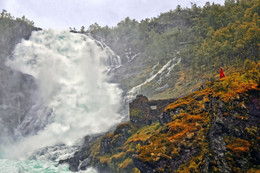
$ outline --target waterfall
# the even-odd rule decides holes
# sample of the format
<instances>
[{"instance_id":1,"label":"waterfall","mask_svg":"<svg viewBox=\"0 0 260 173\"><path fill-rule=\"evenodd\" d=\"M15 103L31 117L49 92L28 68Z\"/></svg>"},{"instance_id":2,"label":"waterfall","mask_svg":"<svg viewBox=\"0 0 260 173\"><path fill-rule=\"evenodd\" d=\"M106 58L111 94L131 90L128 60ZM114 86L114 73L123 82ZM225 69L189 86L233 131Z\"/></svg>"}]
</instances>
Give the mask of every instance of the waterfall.
<instances>
[{"instance_id":1,"label":"waterfall","mask_svg":"<svg viewBox=\"0 0 260 173\"><path fill-rule=\"evenodd\" d=\"M96 40L95 40L97 44L98 45L107 53L108 57L106 63L107 66L109 67L108 70L111 70L121 67L122 64L120 56L117 55L117 53L116 55L114 51L103 42Z\"/></svg>"},{"instance_id":2,"label":"waterfall","mask_svg":"<svg viewBox=\"0 0 260 173\"><path fill-rule=\"evenodd\" d=\"M159 80L155 82L157 83L160 82L165 76L169 76L169 75L174 67L181 62L181 58L174 57L174 58L170 60L164 65L156 72L155 73L155 69L159 64L159 62L152 67L152 72L151 72L149 77L142 83L130 89L127 93L126 99L128 103L129 102L132 100L140 93L141 87L152 81L157 77L159 76Z\"/></svg>"},{"instance_id":3,"label":"waterfall","mask_svg":"<svg viewBox=\"0 0 260 173\"><path fill-rule=\"evenodd\" d=\"M29 40L24 40L16 46L12 57L8 59L5 64L13 70L26 74L34 78L36 84L34 97L32 97L34 103L27 112L24 118L14 130L16 135L17 140L14 144L4 148L0 148L4 152L15 157L24 157L27 152L46 146L58 144L64 144L71 145L77 140L85 135L98 133L106 131L116 124L120 123L123 118L118 112L120 107L122 91L117 84L108 82L109 77L106 73L111 66L118 66L120 63L117 56L112 56L112 60L106 49L102 49L93 39L85 35L70 33L69 31L47 30L33 32ZM106 64L108 61L114 61L115 63Z\"/></svg>"}]
</instances>

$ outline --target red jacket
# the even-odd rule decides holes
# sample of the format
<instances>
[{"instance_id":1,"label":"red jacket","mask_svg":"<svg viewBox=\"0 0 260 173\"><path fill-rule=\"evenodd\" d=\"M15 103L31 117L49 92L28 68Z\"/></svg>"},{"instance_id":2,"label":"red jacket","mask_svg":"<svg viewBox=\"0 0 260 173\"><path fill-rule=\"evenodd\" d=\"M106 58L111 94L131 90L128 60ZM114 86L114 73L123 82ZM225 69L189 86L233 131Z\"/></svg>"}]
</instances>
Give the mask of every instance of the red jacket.
<instances>
[{"instance_id":1,"label":"red jacket","mask_svg":"<svg viewBox=\"0 0 260 173\"><path fill-rule=\"evenodd\" d=\"M220 78L226 77L225 76L222 68L220 68Z\"/></svg>"}]
</instances>

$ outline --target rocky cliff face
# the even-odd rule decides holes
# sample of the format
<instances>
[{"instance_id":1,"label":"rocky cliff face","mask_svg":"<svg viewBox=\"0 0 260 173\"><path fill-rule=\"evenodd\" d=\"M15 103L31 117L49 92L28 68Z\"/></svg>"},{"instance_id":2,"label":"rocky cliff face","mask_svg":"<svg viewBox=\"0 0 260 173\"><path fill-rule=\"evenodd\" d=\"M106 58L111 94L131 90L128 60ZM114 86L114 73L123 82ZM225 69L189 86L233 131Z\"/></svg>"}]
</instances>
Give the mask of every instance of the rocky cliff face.
<instances>
[{"instance_id":1,"label":"rocky cliff face","mask_svg":"<svg viewBox=\"0 0 260 173\"><path fill-rule=\"evenodd\" d=\"M260 154L259 149L259 132L258 126L260 118L259 101L259 90L253 90L244 95L238 95L232 102L226 103L220 98L209 95L208 101L201 105L194 103L185 104L177 106L172 109L168 109L163 115L163 117L171 117L167 121L163 121L166 126L151 138L147 145L142 146L134 159L135 166L142 172L183 172L187 171L200 172L244 172L251 168L259 166L259 158ZM200 96L194 95L195 100L200 100ZM180 108L183 112L177 113Z\"/></svg>"},{"instance_id":2,"label":"rocky cliff face","mask_svg":"<svg viewBox=\"0 0 260 173\"><path fill-rule=\"evenodd\" d=\"M199 90L185 97L181 98L166 106L162 114L157 115L158 121L152 121L152 124L147 123L147 116L139 116L138 120L119 125L116 130L104 136L100 136L92 141L87 140L80 151L76 153L73 157L60 163L69 162L71 170L76 171L91 166L95 167L101 172L141 172L145 173L154 172L252 172L259 171L259 161L260 157L259 144L259 133L260 111L259 107L260 99L259 79L260 73L259 69L260 63L254 68L244 73L235 73L223 79L207 83ZM143 105L145 110L147 107L144 103L149 103L148 99L143 96L139 96L138 100L133 101L131 109L135 109L137 104L138 110Z\"/></svg>"},{"instance_id":3,"label":"rocky cliff face","mask_svg":"<svg viewBox=\"0 0 260 173\"><path fill-rule=\"evenodd\" d=\"M12 70L8 67L5 64L7 58L12 56L12 52L16 45L23 39L28 39L32 31L38 29L31 26L23 22L17 22L10 19L1 18L0 21L0 69L0 129L1 127L0 138L2 139L8 137L13 136L15 127L22 121L25 115L29 108L32 104L32 95L36 87L33 77L19 73ZM0 141L9 141L7 139Z\"/></svg>"}]
</instances>

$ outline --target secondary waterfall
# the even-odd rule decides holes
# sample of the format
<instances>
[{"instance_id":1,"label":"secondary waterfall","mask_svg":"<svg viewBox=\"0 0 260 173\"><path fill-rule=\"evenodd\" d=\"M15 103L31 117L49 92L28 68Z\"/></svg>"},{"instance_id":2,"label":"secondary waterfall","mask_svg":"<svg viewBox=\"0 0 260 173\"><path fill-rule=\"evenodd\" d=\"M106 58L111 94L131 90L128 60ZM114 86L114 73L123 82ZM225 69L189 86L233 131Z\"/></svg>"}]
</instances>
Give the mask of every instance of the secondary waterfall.
<instances>
[{"instance_id":1,"label":"secondary waterfall","mask_svg":"<svg viewBox=\"0 0 260 173\"><path fill-rule=\"evenodd\" d=\"M103 132L120 122L124 117L118 114L121 101L121 89L115 84L108 82L109 77L106 72L107 70L120 65L115 63L119 59L113 60L109 55L106 50L100 46L92 39L85 35L71 33L67 31L47 30L33 32L29 40L24 40L16 46L12 58L7 60L6 65L15 71L19 71L25 74L31 75L35 79L37 87L33 100L34 103L27 113L25 117L15 129L17 141L14 145L10 145L6 148L0 148L4 152L12 151L10 155L14 155L14 157L24 157L27 152L46 146L61 143L71 145L77 140L85 135ZM113 61L113 63L106 62Z\"/></svg>"},{"instance_id":2,"label":"secondary waterfall","mask_svg":"<svg viewBox=\"0 0 260 173\"><path fill-rule=\"evenodd\" d=\"M159 81L158 79L157 83L161 81L165 76L169 76L169 75L174 67L181 62L181 58L174 57L174 58L168 61L165 65L156 72L154 70L159 64L159 62L154 66L152 68L153 71L152 72L148 78L142 83L130 89L127 93L126 100L129 102L133 100L139 93L141 89L141 87L152 81L158 76L159 76Z\"/></svg>"}]
</instances>

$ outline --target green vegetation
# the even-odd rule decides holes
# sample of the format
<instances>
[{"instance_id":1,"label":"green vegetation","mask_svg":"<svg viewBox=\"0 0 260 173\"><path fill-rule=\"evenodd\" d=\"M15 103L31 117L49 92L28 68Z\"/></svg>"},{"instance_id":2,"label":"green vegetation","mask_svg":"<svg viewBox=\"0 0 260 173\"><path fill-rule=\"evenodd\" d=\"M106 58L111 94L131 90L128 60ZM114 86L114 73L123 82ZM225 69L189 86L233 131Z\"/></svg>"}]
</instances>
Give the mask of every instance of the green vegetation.
<instances>
[{"instance_id":1,"label":"green vegetation","mask_svg":"<svg viewBox=\"0 0 260 173\"><path fill-rule=\"evenodd\" d=\"M5 10L2 10L1 14L0 15L0 23L1 21L0 30L1 28L0 33L3 29L7 29L7 26L11 25L15 25L15 24L17 25L19 23L24 23L30 26L34 26L34 22L29 20L23 16L20 18L16 18L12 16L10 16L12 15Z\"/></svg>"},{"instance_id":2,"label":"green vegetation","mask_svg":"<svg viewBox=\"0 0 260 173\"><path fill-rule=\"evenodd\" d=\"M136 160L145 167L152 168L156 172L220 172L226 165L234 172L260 172L253 153L259 153L259 128L255 125L251 126L249 122L249 105L253 96L248 97L250 92L259 93L260 75L259 47L260 31L259 27L260 23L259 17L260 5L258 0L226 0L224 6L207 3L201 8L193 4L191 8L183 8L179 6L174 10L161 14L156 18L142 20L141 22L127 18L119 23L116 27L109 28L108 26L102 27L96 23L90 26L86 32L91 33L95 38L104 42L123 58L123 63L127 62L126 52L136 55L140 53L138 57L145 67L137 64L133 67L135 71L141 71L138 75L122 80L121 84L128 89L140 83L152 72L152 68L158 63L157 70L174 57L182 57L181 61L168 76L164 76L164 79L158 87L168 84L168 88L161 91L155 91L154 83L149 82L142 88L142 92L154 99L176 97L182 94L186 96L179 99L165 108L165 113L169 113L172 118L168 123L161 125L157 123L137 129L136 126L128 124L130 133L112 133L103 138L95 156L104 168L108 166L116 172L139 172L134 163ZM227 134L220 134L220 138L224 138L223 143L225 150L221 157L216 155L214 140L215 135L208 136L214 132L216 117L222 119L221 124L231 132ZM110 141L111 151L102 155L100 151L107 143L102 143L102 141ZM129 113L136 118L142 118L142 111L133 109ZM218 70L222 66L227 77L219 79ZM114 145L118 139L122 139L120 145ZM235 136L237 130L243 135ZM247 164L241 166L242 162ZM227 126L226 122L231 122Z\"/></svg>"},{"instance_id":3,"label":"green vegetation","mask_svg":"<svg viewBox=\"0 0 260 173\"><path fill-rule=\"evenodd\" d=\"M224 67L225 73L230 73L233 68L242 68L245 60L249 59L256 62L259 58L260 20L259 21L260 3L258 0L226 0L224 5L206 3L204 7L198 7L194 4L189 8L182 8L179 6L174 10L161 14L155 18L142 20L141 22L127 18L119 23L116 27L109 28L108 26L102 27L96 23L90 26L86 32L91 33L95 38L103 41L115 51L119 55L123 58L123 63L128 61L124 54L125 52L130 50L132 55L141 54L139 57L148 67L135 68L140 71L140 75L121 81L124 88L130 88L140 83L140 79L144 80L144 77L149 75L149 68L158 62L162 65L174 57L182 57L181 63L163 80L159 86L155 86L150 82L144 86L141 92L152 98L166 98L180 96L180 93L187 94L192 92L209 79L215 80L217 72L220 66ZM165 90L161 91L155 91L156 87L161 87L167 84L170 86Z\"/></svg>"},{"instance_id":4,"label":"green vegetation","mask_svg":"<svg viewBox=\"0 0 260 173\"><path fill-rule=\"evenodd\" d=\"M9 56L16 44L22 39L21 36L26 39L27 38L30 36L32 31L36 29L34 28L32 20L31 22L23 16L22 18L15 18L8 13L6 12L8 11L4 10L0 13L0 48L1 46L0 53L0 57L7 58L5 57Z\"/></svg>"},{"instance_id":5,"label":"green vegetation","mask_svg":"<svg viewBox=\"0 0 260 173\"><path fill-rule=\"evenodd\" d=\"M143 111L140 109L131 109L130 112L130 116L133 117L138 118L142 118L143 114Z\"/></svg>"},{"instance_id":6,"label":"green vegetation","mask_svg":"<svg viewBox=\"0 0 260 173\"><path fill-rule=\"evenodd\" d=\"M168 105L164 113L169 113L170 120L164 124L157 123L139 128L133 123L120 124L113 132L96 141L90 146L91 165L104 168L108 168L114 172L140 172L134 163L137 159L141 165L153 167L154 172L201 172L207 164L206 172L220 172L220 167L226 164L234 172L259 172L260 168L255 153L259 153L259 121L249 114L254 99L259 101L260 67L259 54L260 22L259 18L260 6L260 0L226 0L224 6L208 3L202 8L193 4L191 8L183 9L179 6L174 10L162 14L156 18L142 20L141 22L127 18L116 26L112 28L100 26L96 23L90 26L86 32L83 25L80 31L81 33L90 32L95 38L103 41L123 58L123 63L129 61L124 55L127 50L133 55L141 53L139 57L146 66L136 70L140 70L141 74L121 81L128 89L142 81L151 72L154 65L159 61L158 69L174 57L182 57L181 63L176 66L171 74L165 77L160 86L168 84L168 88L162 91L152 91L153 84L149 82L142 91L148 90L152 92L153 98L165 98L189 94ZM2 34L9 25L15 25L15 20L27 25L34 26L27 19L15 19L3 10L0 20L0 30ZM218 144L224 144L223 158L218 161L217 149L211 146L220 138L212 139L217 136L225 139ZM142 109L132 109L129 113L138 120L144 118ZM220 66L224 66L226 77L218 80L217 70ZM193 92L197 87L202 89ZM218 129L218 125L226 130Z\"/></svg>"}]
</instances>

